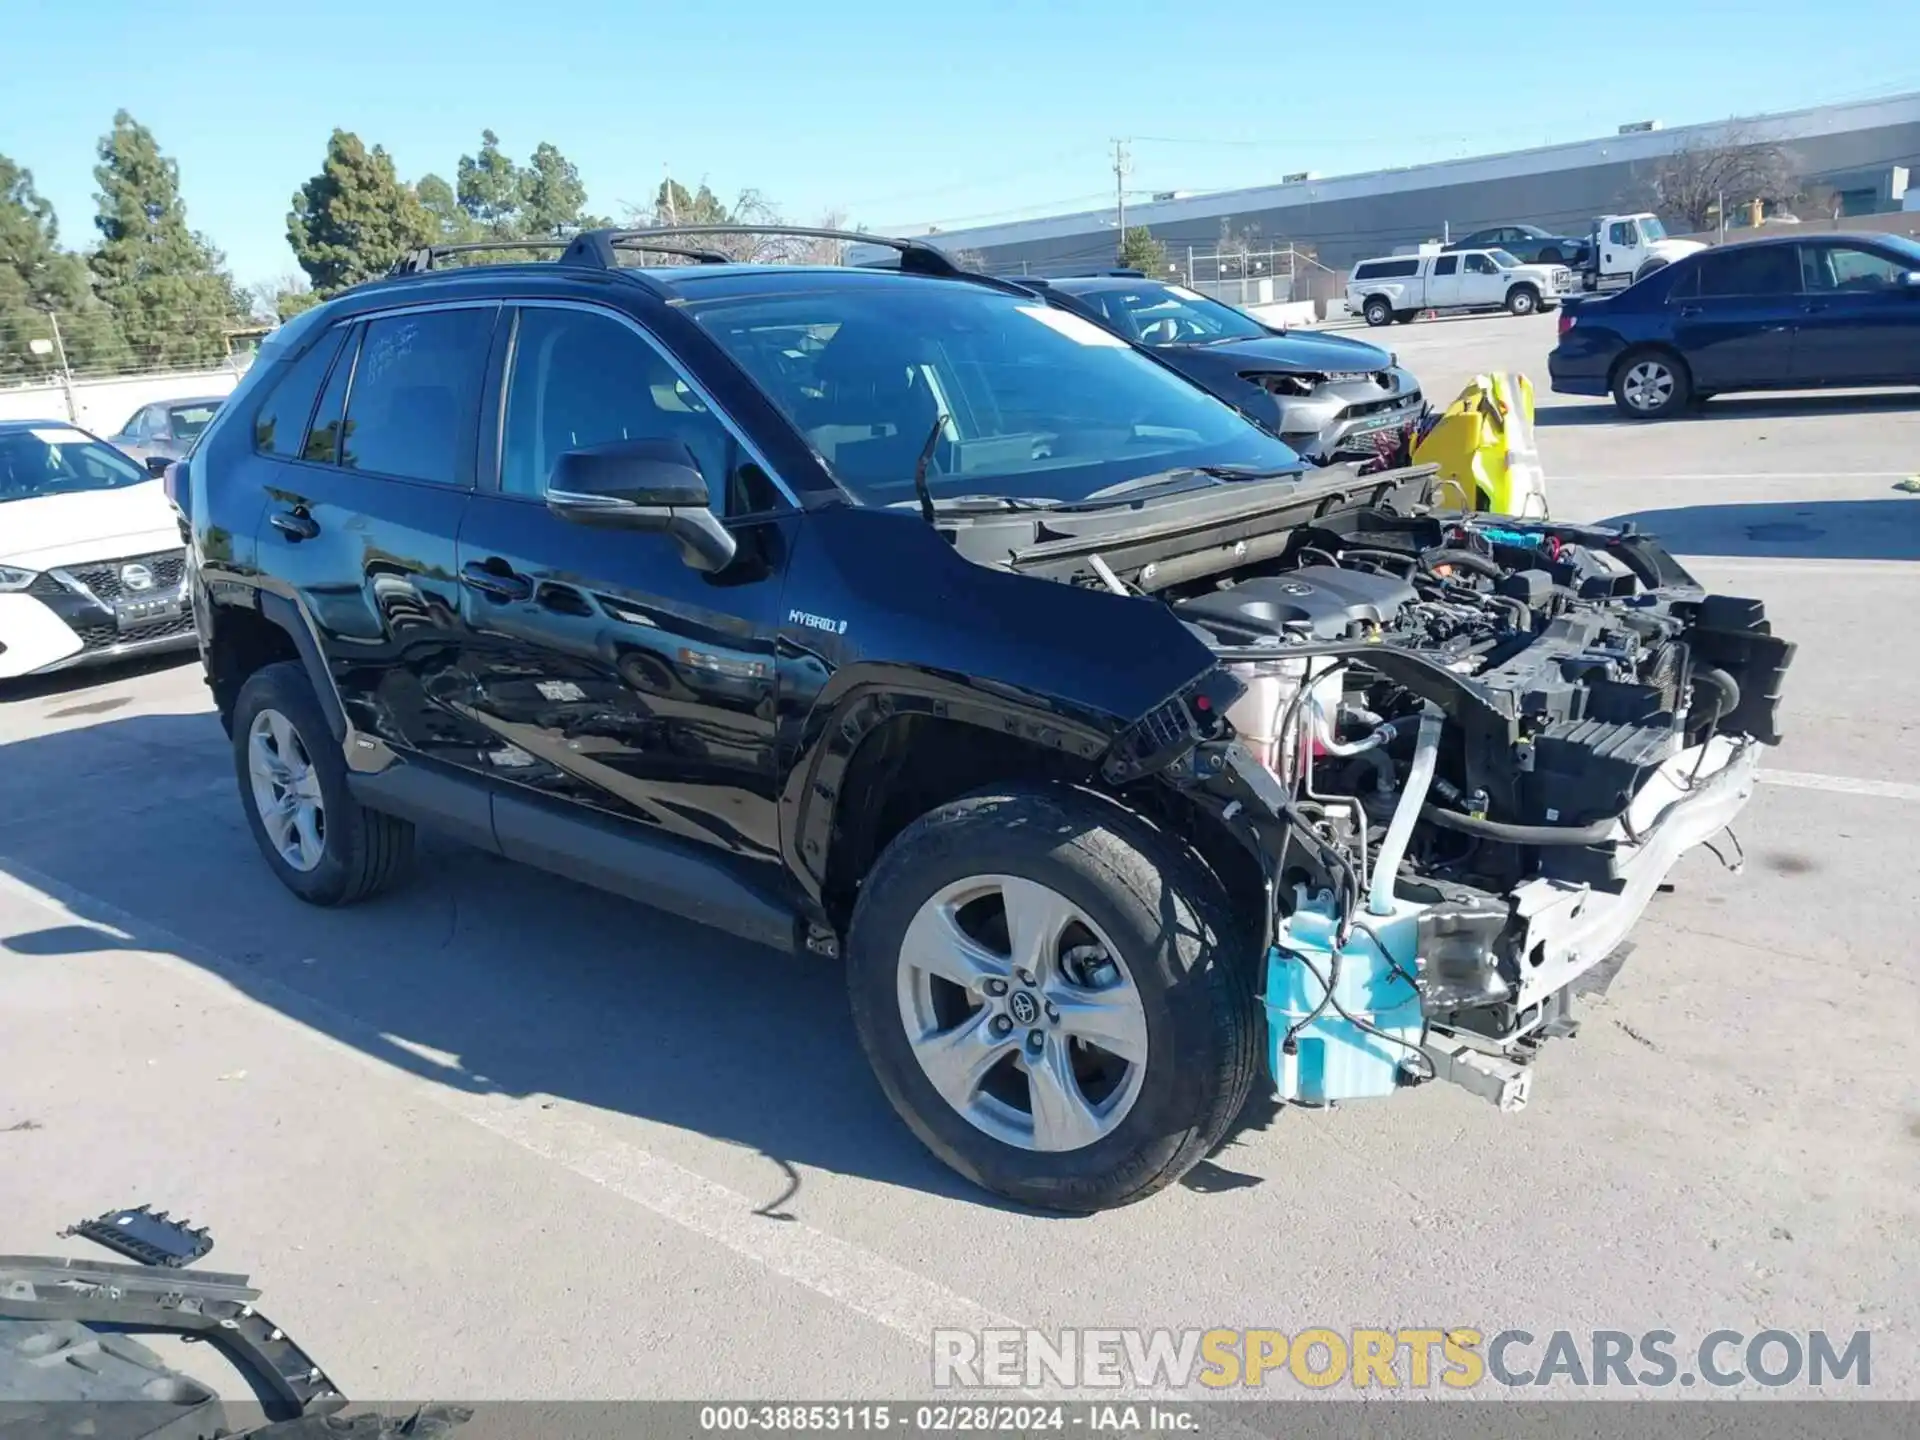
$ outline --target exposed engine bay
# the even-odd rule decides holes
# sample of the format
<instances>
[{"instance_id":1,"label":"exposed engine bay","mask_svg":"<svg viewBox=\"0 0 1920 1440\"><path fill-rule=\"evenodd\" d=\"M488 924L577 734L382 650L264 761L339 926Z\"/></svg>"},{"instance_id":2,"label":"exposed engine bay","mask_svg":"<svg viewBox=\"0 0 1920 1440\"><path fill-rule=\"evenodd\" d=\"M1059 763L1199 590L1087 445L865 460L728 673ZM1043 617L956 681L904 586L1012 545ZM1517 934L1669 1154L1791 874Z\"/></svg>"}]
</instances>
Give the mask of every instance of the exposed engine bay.
<instances>
[{"instance_id":1,"label":"exposed engine bay","mask_svg":"<svg viewBox=\"0 0 1920 1440\"><path fill-rule=\"evenodd\" d=\"M1707 594L1654 542L1631 533L1410 507L1350 511L1298 526L1273 558L1164 586L1157 594L1215 653L1219 666L1145 720L1107 764L1110 781L1156 773L1200 798L1227 824L1250 828L1271 888L1265 992L1274 1078L1283 1097L1312 1105L1356 1098L1435 1078L1456 1080L1510 1110L1525 1102L1533 1050L1544 1038L1572 1033L1572 995L1611 976L1607 965L1680 854L1720 833L1752 794L1759 746L1777 743L1776 704L1794 647L1772 635L1759 602Z\"/></svg>"}]
</instances>

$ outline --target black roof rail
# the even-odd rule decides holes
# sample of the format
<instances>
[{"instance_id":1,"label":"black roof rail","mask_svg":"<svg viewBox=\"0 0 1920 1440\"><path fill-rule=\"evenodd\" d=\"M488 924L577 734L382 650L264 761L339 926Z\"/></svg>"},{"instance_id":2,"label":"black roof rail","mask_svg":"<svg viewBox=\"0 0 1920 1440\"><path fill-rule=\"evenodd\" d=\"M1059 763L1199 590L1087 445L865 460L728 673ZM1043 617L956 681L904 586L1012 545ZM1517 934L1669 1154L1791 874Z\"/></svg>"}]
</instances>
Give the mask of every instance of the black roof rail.
<instances>
[{"instance_id":1,"label":"black roof rail","mask_svg":"<svg viewBox=\"0 0 1920 1440\"><path fill-rule=\"evenodd\" d=\"M426 273L438 269L440 260L456 254L491 251L538 250L559 250L561 263L582 263L572 253L582 240L601 232L584 232L570 239L506 239L433 245L404 252L389 270L388 278ZM714 250L664 245L632 244L629 248L675 255L702 263L732 263L731 257ZM610 260L604 268L615 268Z\"/></svg>"},{"instance_id":2,"label":"black roof rail","mask_svg":"<svg viewBox=\"0 0 1920 1440\"><path fill-rule=\"evenodd\" d=\"M798 238L826 239L891 248L899 253L901 270L911 273L952 277L971 275L937 247L922 241L838 229L777 225L717 224L674 225L633 229L610 228L583 232L574 238L561 258L566 263L613 268L616 247L663 248L638 245L637 241L701 235L790 236Z\"/></svg>"}]
</instances>

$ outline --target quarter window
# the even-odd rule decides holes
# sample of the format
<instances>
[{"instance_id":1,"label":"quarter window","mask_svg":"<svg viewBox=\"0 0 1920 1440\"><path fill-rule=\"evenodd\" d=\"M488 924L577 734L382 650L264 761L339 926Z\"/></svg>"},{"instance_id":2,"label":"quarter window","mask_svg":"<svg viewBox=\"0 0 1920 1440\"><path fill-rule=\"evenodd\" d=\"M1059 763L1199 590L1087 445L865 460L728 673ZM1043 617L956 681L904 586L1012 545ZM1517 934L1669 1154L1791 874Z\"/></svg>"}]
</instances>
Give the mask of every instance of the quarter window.
<instances>
[{"instance_id":1,"label":"quarter window","mask_svg":"<svg viewBox=\"0 0 1920 1440\"><path fill-rule=\"evenodd\" d=\"M327 376L334 353L338 350L344 327L323 334L311 348L288 366L284 374L273 384L256 415L254 426L254 446L259 453L290 457L298 453L319 390Z\"/></svg>"},{"instance_id":2,"label":"quarter window","mask_svg":"<svg viewBox=\"0 0 1920 1440\"><path fill-rule=\"evenodd\" d=\"M338 464L382 475L446 485L464 484L463 443L474 422L496 310L488 307L410 312L367 323L348 389Z\"/></svg>"}]
</instances>

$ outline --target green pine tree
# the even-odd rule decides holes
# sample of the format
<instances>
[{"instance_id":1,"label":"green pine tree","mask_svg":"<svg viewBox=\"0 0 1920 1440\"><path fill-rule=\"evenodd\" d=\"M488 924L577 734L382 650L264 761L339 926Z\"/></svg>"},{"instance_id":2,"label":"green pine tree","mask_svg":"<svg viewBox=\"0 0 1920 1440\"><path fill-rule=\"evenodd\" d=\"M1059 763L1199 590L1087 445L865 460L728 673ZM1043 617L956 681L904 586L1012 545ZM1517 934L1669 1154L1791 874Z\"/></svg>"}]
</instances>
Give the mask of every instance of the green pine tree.
<instances>
[{"instance_id":1,"label":"green pine tree","mask_svg":"<svg viewBox=\"0 0 1920 1440\"><path fill-rule=\"evenodd\" d=\"M209 364L226 357L226 329L243 321L248 306L224 267L224 257L188 225L176 163L162 154L152 133L123 110L116 113L111 131L99 142L96 174L100 244L89 259L99 297L110 308L138 364Z\"/></svg>"},{"instance_id":2,"label":"green pine tree","mask_svg":"<svg viewBox=\"0 0 1920 1440\"><path fill-rule=\"evenodd\" d=\"M587 196L576 167L552 144L543 142L537 146L523 175L525 233L531 236L549 237L594 225L595 221L584 213Z\"/></svg>"},{"instance_id":3,"label":"green pine tree","mask_svg":"<svg viewBox=\"0 0 1920 1440\"><path fill-rule=\"evenodd\" d=\"M52 206L35 189L31 173L0 154L0 379L44 378L58 371L59 349L54 343L55 315L69 366L78 371L121 366L130 358L111 311L96 299L85 259L60 247L57 222ZM35 354L34 341L45 341L46 354Z\"/></svg>"},{"instance_id":4,"label":"green pine tree","mask_svg":"<svg viewBox=\"0 0 1920 1440\"><path fill-rule=\"evenodd\" d=\"M456 172L457 199L465 213L489 236L508 239L522 235L522 211L526 201L527 177L500 148L497 135L491 129L483 131L481 147L477 155L459 157Z\"/></svg>"},{"instance_id":5,"label":"green pine tree","mask_svg":"<svg viewBox=\"0 0 1920 1440\"><path fill-rule=\"evenodd\" d=\"M1119 251L1119 263L1122 267L1137 269L1148 275L1165 278L1168 263L1166 248L1152 233L1148 226L1127 227L1122 236Z\"/></svg>"},{"instance_id":6,"label":"green pine tree","mask_svg":"<svg viewBox=\"0 0 1920 1440\"><path fill-rule=\"evenodd\" d=\"M344 288L385 274L405 251L439 240L438 224L413 189L399 182L391 157L377 144L370 151L354 133L336 129L331 136L322 169L295 193L287 219L288 240L315 293L324 298Z\"/></svg>"},{"instance_id":7,"label":"green pine tree","mask_svg":"<svg viewBox=\"0 0 1920 1440\"><path fill-rule=\"evenodd\" d=\"M428 173L415 182L414 189L420 203L431 222L434 240L440 243L461 243L479 238L479 228L461 206L453 188L446 180L436 174Z\"/></svg>"}]
</instances>

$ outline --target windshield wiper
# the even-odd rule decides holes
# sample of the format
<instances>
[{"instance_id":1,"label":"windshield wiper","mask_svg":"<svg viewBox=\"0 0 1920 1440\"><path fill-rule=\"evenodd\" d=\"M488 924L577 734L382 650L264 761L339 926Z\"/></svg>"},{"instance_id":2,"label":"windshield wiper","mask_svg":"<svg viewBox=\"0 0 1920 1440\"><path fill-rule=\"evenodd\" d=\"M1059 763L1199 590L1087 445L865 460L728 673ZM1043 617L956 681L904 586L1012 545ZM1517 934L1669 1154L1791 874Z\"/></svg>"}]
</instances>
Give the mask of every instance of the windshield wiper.
<instances>
[{"instance_id":1,"label":"windshield wiper","mask_svg":"<svg viewBox=\"0 0 1920 1440\"><path fill-rule=\"evenodd\" d=\"M924 520L931 526L935 523L936 512L927 477L927 473L934 454L949 422L949 417L944 411L937 415L916 462L913 478L915 488Z\"/></svg>"},{"instance_id":2,"label":"windshield wiper","mask_svg":"<svg viewBox=\"0 0 1920 1440\"><path fill-rule=\"evenodd\" d=\"M1214 484L1247 482L1299 474L1295 469L1269 469L1247 466L1204 465L1185 467L1139 476L1092 492L1071 508L1099 505L1141 492L1179 484L1196 476Z\"/></svg>"}]
</instances>

